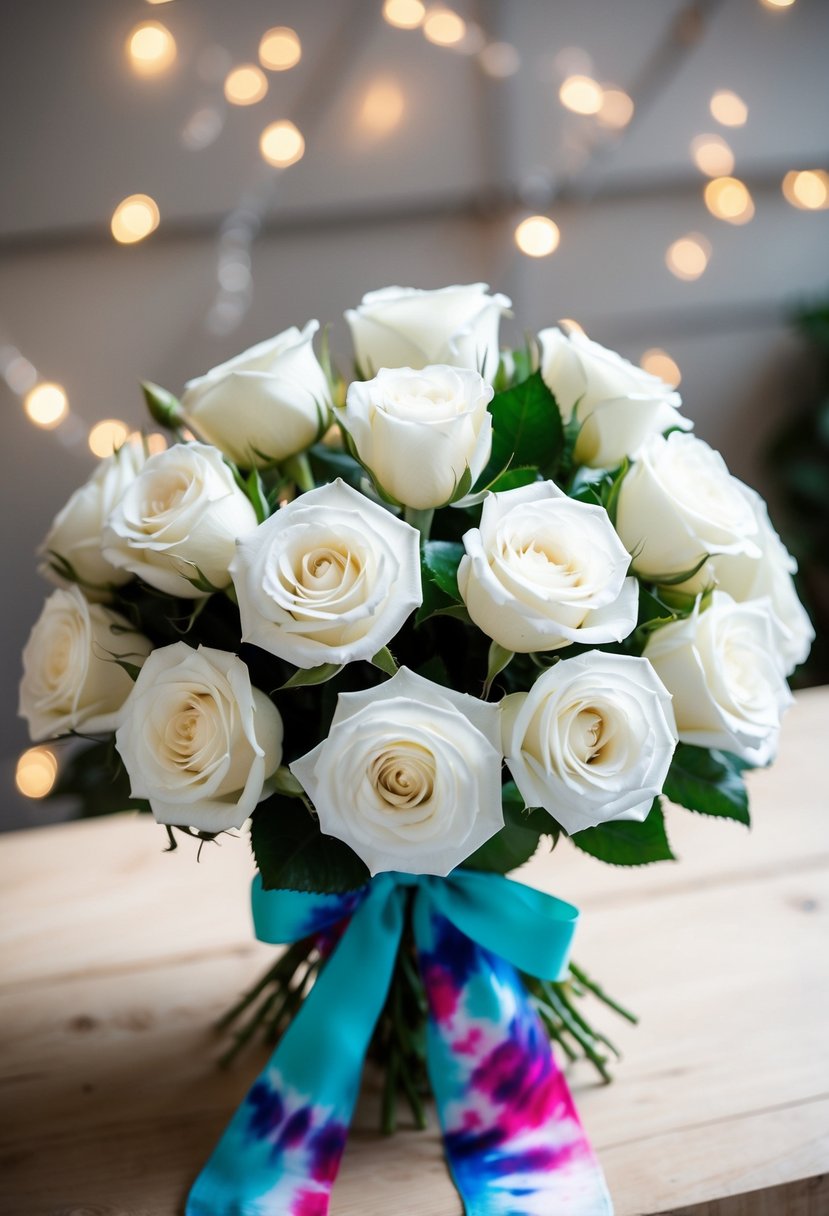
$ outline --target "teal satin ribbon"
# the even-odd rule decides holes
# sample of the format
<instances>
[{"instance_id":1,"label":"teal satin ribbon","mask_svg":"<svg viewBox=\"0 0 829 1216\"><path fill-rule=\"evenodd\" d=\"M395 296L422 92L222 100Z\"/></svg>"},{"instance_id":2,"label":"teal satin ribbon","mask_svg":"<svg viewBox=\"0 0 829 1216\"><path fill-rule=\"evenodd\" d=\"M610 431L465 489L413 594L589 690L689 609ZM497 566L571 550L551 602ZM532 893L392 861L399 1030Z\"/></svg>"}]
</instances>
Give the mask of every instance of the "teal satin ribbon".
<instances>
[{"instance_id":1,"label":"teal satin ribbon","mask_svg":"<svg viewBox=\"0 0 829 1216\"><path fill-rule=\"evenodd\" d=\"M247 1101L238 1111L192 1190L187 1207L187 1216L207 1216L301 1210L277 1195L273 1154L251 1142L251 1100L278 1076L282 1091L307 1096L316 1111L326 1111L344 1127L351 1121L366 1051L387 995L404 927L407 894L414 888L414 933L419 949L428 948L434 915L444 917L467 938L526 973L550 980L563 977L579 912L574 906L496 874L458 870L446 878L383 872L362 891L351 897L263 889L260 876L255 877L251 896L256 937L270 943L288 943L322 930L350 915L348 926Z\"/></svg>"}]
</instances>

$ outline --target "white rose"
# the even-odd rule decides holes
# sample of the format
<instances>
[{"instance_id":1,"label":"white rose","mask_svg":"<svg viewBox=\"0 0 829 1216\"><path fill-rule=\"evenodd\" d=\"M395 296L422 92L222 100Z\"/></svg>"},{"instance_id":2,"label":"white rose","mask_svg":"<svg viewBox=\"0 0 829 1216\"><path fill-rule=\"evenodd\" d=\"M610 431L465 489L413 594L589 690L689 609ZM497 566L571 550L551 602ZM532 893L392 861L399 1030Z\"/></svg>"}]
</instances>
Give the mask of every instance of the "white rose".
<instances>
[{"instance_id":1,"label":"white rose","mask_svg":"<svg viewBox=\"0 0 829 1216\"><path fill-rule=\"evenodd\" d=\"M54 520L39 552L45 559L40 572L61 586L67 583L49 559L51 554L69 564L90 598L101 599L109 597L109 585L121 585L132 577L129 572L115 567L103 556L101 545L102 532L109 516L121 500L127 488L138 474L148 456L142 440L136 439L126 443L113 455L102 460L88 481L76 490Z\"/></svg>"},{"instance_id":2,"label":"white rose","mask_svg":"<svg viewBox=\"0 0 829 1216\"><path fill-rule=\"evenodd\" d=\"M798 597L793 578L797 565L771 524L767 507L761 496L746 486L744 491L753 505L758 528L757 539L761 553L757 558L744 553L714 555L709 564L712 578L720 588L738 602L767 598L778 621L779 657L786 676L807 658L816 633Z\"/></svg>"},{"instance_id":3,"label":"white rose","mask_svg":"<svg viewBox=\"0 0 829 1216\"><path fill-rule=\"evenodd\" d=\"M728 751L758 766L769 762L776 753L781 717L792 699L776 658L778 644L776 624L767 600L737 604L726 593L716 591L704 612L697 607L689 618L660 627L650 637L644 653L671 694L680 740L689 744Z\"/></svg>"},{"instance_id":4,"label":"white rose","mask_svg":"<svg viewBox=\"0 0 829 1216\"><path fill-rule=\"evenodd\" d=\"M345 841L365 861L372 873L388 870L445 876L503 826L500 773L501 761L498 707L432 683L402 667L394 677L380 686L358 692L340 694L328 736L318 746L289 766L316 806L322 831Z\"/></svg>"},{"instance_id":5,"label":"white rose","mask_svg":"<svg viewBox=\"0 0 829 1216\"><path fill-rule=\"evenodd\" d=\"M422 603L419 556L419 533L338 479L296 498L239 541L231 569L240 611L243 639L302 668L370 659L393 638L411 612Z\"/></svg>"},{"instance_id":6,"label":"white rose","mask_svg":"<svg viewBox=\"0 0 829 1216\"><path fill-rule=\"evenodd\" d=\"M644 820L664 783L676 745L677 732L669 694L647 659L592 651L557 664L539 677L528 693L513 693L501 702L503 744L507 763L526 805L544 807L570 834L613 819Z\"/></svg>"},{"instance_id":7,"label":"white rose","mask_svg":"<svg viewBox=\"0 0 829 1216\"><path fill-rule=\"evenodd\" d=\"M331 402L329 388L325 375L314 354L312 340L319 327L318 321L310 321L302 331L293 327L214 368L203 376L187 382L181 401L183 416L194 431L228 455L234 462L246 468L283 460L309 447L325 427Z\"/></svg>"},{"instance_id":8,"label":"white rose","mask_svg":"<svg viewBox=\"0 0 829 1216\"><path fill-rule=\"evenodd\" d=\"M19 714L27 720L32 740L38 741L81 729L91 733L107 732L115 729L117 715L133 686L130 675L114 660L116 655L131 664L140 665L151 650L150 642L132 628L124 618L99 604L88 602L76 586L51 593L23 651L23 674L19 694Z\"/></svg>"},{"instance_id":9,"label":"white rose","mask_svg":"<svg viewBox=\"0 0 829 1216\"><path fill-rule=\"evenodd\" d=\"M229 652L199 646L198 651L181 642L154 650L146 662L121 713L115 743L130 777L132 797L148 799L156 821L212 832L241 827L266 792L264 785L281 763L283 728L278 710L264 693L252 686L245 662Z\"/></svg>"},{"instance_id":10,"label":"white rose","mask_svg":"<svg viewBox=\"0 0 829 1216\"><path fill-rule=\"evenodd\" d=\"M228 570L236 539L257 527L257 519L251 503L236 483L231 471L215 448L201 443L179 444L149 458L111 515L104 531L104 556L114 565L134 574L153 587L172 595L195 599L207 593L192 584L202 574L214 588L224 588L231 582Z\"/></svg>"},{"instance_id":11,"label":"white rose","mask_svg":"<svg viewBox=\"0 0 829 1216\"><path fill-rule=\"evenodd\" d=\"M345 317L350 327L358 363L364 376L373 376L382 368L420 368L435 364L445 364L477 371L491 382L499 364L498 332L500 319L512 302L501 294L489 296L487 284L478 283L432 290L392 287L367 293L358 308L346 312Z\"/></svg>"},{"instance_id":12,"label":"white rose","mask_svg":"<svg viewBox=\"0 0 829 1216\"><path fill-rule=\"evenodd\" d=\"M651 436L621 484L617 504L616 529L633 557L634 569L644 577L678 574L694 568L707 553L744 553L758 558L758 525L747 488L730 474L720 454L692 435L675 432L666 437ZM687 586L698 590L710 580L704 568Z\"/></svg>"},{"instance_id":13,"label":"white rose","mask_svg":"<svg viewBox=\"0 0 829 1216\"><path fill-rule=\"evenodd\" d=\"M443 506L456 494L459 484L468 470L473 484L486 466L492 447L492 420L487 408L494 391L477 372L439 365L417 370L406 368L381 370L373 381L354 381L348 388L345 406L334 410L339 423L350 435L360 459L382 491L407 507L425 509Z\"/></svg>"},{"instance_id":14,"label":"white rose","mask_svg":"<svg viewBox=\"0 0 829 1216\"><path fill-rule=\"evenodd\" d=\"M484 633L511 652L552 651L576 642L587 645L622 640L636 625L639 590L635 579L626 577L630 559L603 508L572 500L550 481L486 496L479 527L463 535L465 553L458 570L458 586L472 620Z\"/></svg>"},{"instance_id":15,"label":"white rose","mask_svg":"<svg viewBox=\"0 0 829 1216\"><path fill-rule=\"evenodd\" d=\"M541 375L557 400L565 425L574 417L582 424L575 448L575 460L592 467L615 467L626 457L634 455L649 436L675 427L690 428L692 424L678 413L682 398L668 384L576 331L566 334L555 327L539 333Z\"/></svg>"}]
</instances>

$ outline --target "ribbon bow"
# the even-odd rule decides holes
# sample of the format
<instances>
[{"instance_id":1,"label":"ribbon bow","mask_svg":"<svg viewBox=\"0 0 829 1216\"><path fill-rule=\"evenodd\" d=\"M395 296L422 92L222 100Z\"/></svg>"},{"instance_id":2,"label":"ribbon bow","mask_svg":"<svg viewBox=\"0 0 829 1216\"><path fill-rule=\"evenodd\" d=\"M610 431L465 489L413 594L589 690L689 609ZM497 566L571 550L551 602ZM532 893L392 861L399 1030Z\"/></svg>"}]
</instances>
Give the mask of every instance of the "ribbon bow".
<instances>
[{"instance_id":1,"label":"ribbon bow","mask_svg":"<svg viewBox=\"0 0 829 1216\"><path fill-rule=\"evenodd\" d=\"M553 1058L548 1038L515 969L550 980L562 976L579 912L573 906L496 874L457 870L446 879L384 872L358 891L339 896L263 889L258 875L253 884L253 916L258 938L280 944L322 932L350 916L350 922L295 1019L233 1118L189 1194L185 1216L326 1216L358 1091L364 1057L387 994L404 925L407 889L415 888L413 922L419 964L429 1002L428 1065L450 1169L468 1216L601 1216L612 1212L603 1176L579 1122L568 1087Z\"/></svg>"}]
</instances>

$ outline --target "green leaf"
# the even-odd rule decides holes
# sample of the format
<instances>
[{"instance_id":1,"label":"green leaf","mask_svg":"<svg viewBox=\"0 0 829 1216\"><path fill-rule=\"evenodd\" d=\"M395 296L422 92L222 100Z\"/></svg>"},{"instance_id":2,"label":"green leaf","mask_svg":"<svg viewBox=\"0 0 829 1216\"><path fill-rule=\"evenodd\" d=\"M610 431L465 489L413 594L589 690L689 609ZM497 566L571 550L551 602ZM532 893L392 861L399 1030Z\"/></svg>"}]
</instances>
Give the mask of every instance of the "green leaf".
<instances>
[{"instance_id":1,"label":"green leaf","mask_svg":"<svg viewBox=\"0 0 829 1216\"><path fill-rule=\"evenodd\" d=\"M613 478L604 502L605 507L611 522L615 528L619 494L624 480L629 470L630 465L626 456Z\"/></svg>"},{"instance_id":2,"label":"green leaf","mask_svg":"<svg viewBox=\"0 0 829 1216\"><path fill-rule=\"evenodd\" d=\"M252 469L244 483L244 490L254 509L258 523L262 523L270 514L265 486L257 469Z\"/></svg>"},{"instance_id":3,"label":"green leaf","mask_svg":"<svg viewBox=\"0 0 829 1216\"><path fill-rule=\"evenodd\" d=\"M507 465L535 466L545 470L555 466L563 447L563 431L560 413L554 397L542 379L540 372L535 372L515 387L495 395L489 406L493 421L492 453L486 470L480 479L480 484L485 486L505 471Z\"/></svg>"},{"instance_id":4,"label":"green leaf","mask_svg":"<svg viewBox=\"0 0 829 1216\"><path fill-rule=\"evenodd\" d=\"M277 691L318 685L327 682L338 674L342 669L342 665L334 664L323 664L309 669L298 669Z\"/></svg>"},{"instance_id":5,"label":"green leaf","mask_svg":"<svg viewBox=\"0 0 829 1216\"><path fill-rule=\"evenodd\" d=\"M154 383L145 381L140 384L150 415L160 425L168 429L175 429L182 421L181 405L178 399L169 391Z\"/></svg>"},{"instance_id":6,"label":"green leaf","mask_svg":"<svg viewBox=\"0 0 829 1216\"><path fill-rule=\"evenodd\" d=\"M265 890L286 889L323 893L343 892L358 888L369 880L369 871L363 862L344 842L321 833L318 821L300 800L276 795L259 804L253 815L250 840Z\"/></svg>"},{"instance_id":7,"label":"green leaf","mask_svg":"<svg viewBox=\"0 0 829 1216\"><path fill-rule=\"evenodd\" d=\"M572 843L582 851L609 864L624 866L633 866L674 859L666 833L663 813L657 797L644 823L628 820L612 820L604 824L575 833L571 837Z\"/></svg>"},{"instance_id":8,"label":"green leaf","mask_svg":"<svg viewBox=\"0 0 829 1216\"><path fill-rule=\"evenodd\" d=\"M557 826L550 816L541 809L527 810L514 782L509 782L503 788L502 792L505 826L501 829L464 862L464 868L483 870L504 874L523 864L533 856L537 848L542 834L551 836L555 842L559 834Z\"/></svg>"},{"instance_id":9,"label":"green leaf","mask_svg":"<svg viewBox=\"0 0 829 1216\"><path fill-rule=\"evenodd\" d=\"M388 647L386 645L371 658L371 664L389 675L394 676L398 670L398 665Z\"/></svg>"},{"instance_id":10,"label":"green leaf","mask_svg":"<svg viewBox=\"0 0 829 1216\"><path fill-rule=\"evenodd\" d=\"M701 814L729 818L748 825L750 821L748 795L741 773L742 763L727 753L680 743L677 748L663 790L664 795L673 802Z\"/></svg>"},{"instance_id":11,"label":"green leaf","mask_svg":"<svg viewBox=\"0 0 829 1216\"><path fill-rule=\"evenodd\" d=\"M431 540L425 542L422 546L421 561L424 574L435 583L450 598L458 602L462 600L457 583L457 570L465 551L462 543Z\"/></svg>"},{"instance_id":12,"label":"green leaf","mask_svg":"<svg viewBox=\"0 0 829 1216\"><path fill-rule=\"evenodd\" d=\"M488 696L492 683L497 675L506 668L514 657L515 652L502 646L497 642L492 640L488 653L488 666L484 689L484 699Z\"/></svg>"},{"instance_id":13,"label":"green leaf","mask_svg":"<svg viewBox=\"0 0 829 1216\"><path fill-rule=\"evenodd\" d=\"M676 573L643 573L641 577L647 581L662 587L678 586L696 575L707 563L710 555L706 551L695 565L683 571Z\"/></svg>"},{"instance_id":14,"label":"green leaf","mask_svg":"<svg viewBox=\"0 0 829 1216\"><path fill-rule=\"evenodd\" d=\"M517 468L510 467L496 477L487 488L491 492L502 492L535 483L539 478L539 469L533 465Z\"/></svg>"}]
</instances>

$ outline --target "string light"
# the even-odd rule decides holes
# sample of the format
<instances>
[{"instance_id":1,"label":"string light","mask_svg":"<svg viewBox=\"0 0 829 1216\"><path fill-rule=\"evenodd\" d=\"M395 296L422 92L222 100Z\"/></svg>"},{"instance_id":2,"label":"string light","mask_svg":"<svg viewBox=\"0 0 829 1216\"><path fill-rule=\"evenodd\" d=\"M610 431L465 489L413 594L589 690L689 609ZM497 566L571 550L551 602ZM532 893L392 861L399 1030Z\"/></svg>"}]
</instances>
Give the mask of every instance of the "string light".
<instances>
[{"instance_id":1,"label":"string light","mask_svg":"<svg viewBox=\"0 0 829 1216\"><path fill-rule=\"evenodd\" d=\"M149 195L136 194L127 197L117 205L111 219L111 232L116 241L123 244L131 244L142 240L152 233L158 227L160 216L157 204Z\"/></svg>"},{"instance_id":2,"label":"string light","mask_svg":"<svg viewBox=\"0 0 829 1216\"><path fill-rule=\"evenodd\" d=\"M498 41L488 44L479 53L479 63L483 71L492 78L502 79L512 76L519 70L521 61L519 53L513 45L507 42Z\"/></svg>"},{"instance_id":3,"label":"string light","mask_svg":"<svg viewBox=\"0 0 829 1216\"><path fill-rule=\"evenodd\" d=\"M391 80L378 80L371 84L364 96L359 112L359 124L368 132L376 136L386 136L399 125L405 110L405 98L398 84Z\"/></svg>"},{"instance_id":4,"label":"string light","mask_svg":"<svg viewBox=\"0 0 829 1216\"><path fill-rule=\"evenodd\" d=\"M749 222L754 217L754 204L748 189L743 182L733 177L725 176L713 179L707 183L704 193L704 199L709 211L717 218L737 225Z\"/></svg>"},{"instance_id":5,"label":"string light","mask_svg":"<svg viewBox=\"0 0 829 1216\"><path fill-rule=\"evenodd\" d=\"M675 389L681 382L681 373L679 367L675 361L667 352L660 348L653 348L644 352L640 361L640 366L646 371L662 380Z\"/></svg>"},{"instance_id":6,"label":"string light","mask_svg":"<svg viewBox=\"0 0 829 1216\"><path fill-rule=\"evenodd\" d=\"M603 89L601 105L596 115L599 123L606 128L614 130L623 129L632 119L634 112L634 103L631 97L621 89L610 87Z\"/></svg>"},{"instance_id":7,"label":"string light","mask_svg":"<svg viewBox=\"0 0 829 1216\"><path fill-rule=\"evenodd\" d=\"M68 402L66 392L60 384L49 382L44 382L29 390L24 400L24 410L31 421L43 429L53 429L64 420L68 412Z\"/></svg>"},{"instance_id":8,"label":"string light","mask_svg":"<svg viewBox=\"0 0 829 1216\"><path fill-rule=\"evenodd\" d=\"M305 143L302 135L294 123L288 120L281 120L267 126L260 136L260 151L263 158L268 164L276 167L285 168L299 161L304 154Z\"/></svg>"},{"instance_id":9,"label":"string light","mask_svg":"<svg viewBox=\"0 0 829 1216\"><path fill-rule=\"evenodd\" d=\"M571 111L583 115L595 115L601 110L603 99L603 91L601 85L589 76L581 75L573 75L567 77L562 83L559 90L559 98L562 104Z\"/></svg>"},{"instance_id":10,"label":"string light","mask_svg":"<svg viewBox=\"0 0 829 1216\"><path fill-rule=\"evenodd\" d=\"M745 102L734 92L730 90L719 90L712 95L709 105L712 116L720 123L727 126L741 126L746 123L748 115L748 108Z\"/></svg>"},{"instance_id":11,"label":"string light","mask_svg":"<svg viewBox=\"0 0 829 1216\"><path fill-rule=\"evenodd\" d=\"M540 258L548 256L556 250L560 241L560 231L557 225L549 217L541 215L535 215L526 218L517 225L514 235L515 242L519 250L528 256L535 258Z\"/></svg>"},{"instance_id":12,"label":"string light","mask_svg":"<svg viewBox=\"0 0 829 1216\"><path fill-rule=\"evenodd\" d=\"M54 754L48 747L33 747L24 752L17 761L15 779L17 790L26 797L34 799L42 798L49 794L55 783L58 771L58 763Z\"/></svg>"},{"instance_id":13,"label":"string light","mask_svg":"<svg viewBox=\"0 0 829 1216\"><path fill-rule=\"evenodd\" d=\"M782 183L782 191L787 201L797 208L805 210L821 210L829 208L829 174L824 170L793 170L786 174Z\"/></svg>"},{"instance_id":14,"label":"string light","mask_svg":"<svg viewBox=\"0 0 829 1216\"><path fill-rule=\"evenodd\" d=\"M423 22L423 32L428 41L436 45L448 47L456 45L462 41L466 33L466 23L460 15L448 8L436 8L429 11L426 15Z\"/></svg>"},{"instance_id":15,"label":"string light","mask_svg":"<svg viewBox=\"0 0 829 1216\"><path fill-rule=\"evenodd\" d=\"M264 98L268 90L268 81L263 71L257 65L249 64L244 64L233 69L227 76L224 82L224 94L227 101L231 104L242 106L255 104Z\"/></svg>"},{"instance_id":16,"label":"string light","mask_svg":"<svg viewBox=\"0 0 829 1216\"><path fill-rule=\"evenodd\" d=\"M780 10L788 8L794 4L795 0L759 0L764 7L774 10Z\"/></svg>"},{"instance_id":17,"label":"string light","mask_svg":"<svg viewBox=\"0 0 829 1216\"><path fill-rule=\"evenodd\" d=\"M88 447L94 455L102 459L111 455L114 451L122 446L127 439L129 433L129 429L126 424L119 420L113 419L107 419L99 422L92 427L88 437Z\"/></svg>"},{"instance_id":18,"label":"string light","mask_svg":"<svg viewBox=\"0 0 829 1216\"><path fill-rule=\"evenodd\" d=\"M295 31L289 27L272 27L261 38L258 51L260 63L266 68L273 71L285 71L291 69L300 61L302 52L300 39Z\"/></svg>"},{"instance_id":19,"label":"string light","mask_svg":"<svg viewBox=\"0 0 829 1216\"><path fill-rule=\"evenodd\" d=\"M700 134L693 139L690 146L692 156L697 167L701 172L710 177L728 176L732 173L734 166L734 154L727 142L721 136L714 134Z\"/></svg>"},{"instance_id":20,"label":"string light","mask_svg":"<svg viewBox=\"0 0 829 1216\"><path fill-rule=\"evenodd\" d=\"M127 53L134 71L140 75L155 75L168 69L176 59L177 51L175 40L167 27L155 20L141 23L133 29L127 40Z\"/></svg>"},{"instance_id":21,"label":"string light","mask_svg":"<svg viewBox=\"0 0 829 1216\"><path fill-rule=\"evenodd\" d=\"M711 252L710 244L705 237L694 232L672 242L666 253L665 261L668 268L677 278L687 281L694 281L703 274L708 264Z\"/></svg>"},{"instance_id":22,"label":"string light","mask_svg":"<svg viewBox=\"0 0 829 1216\"><path fill-rule=\"evenodd\" d=\"M387 23L397 28L408 30L417 29L423 22L426 10L421 0L385 0L382 12Z\"/></svg>"}]
</instances>

